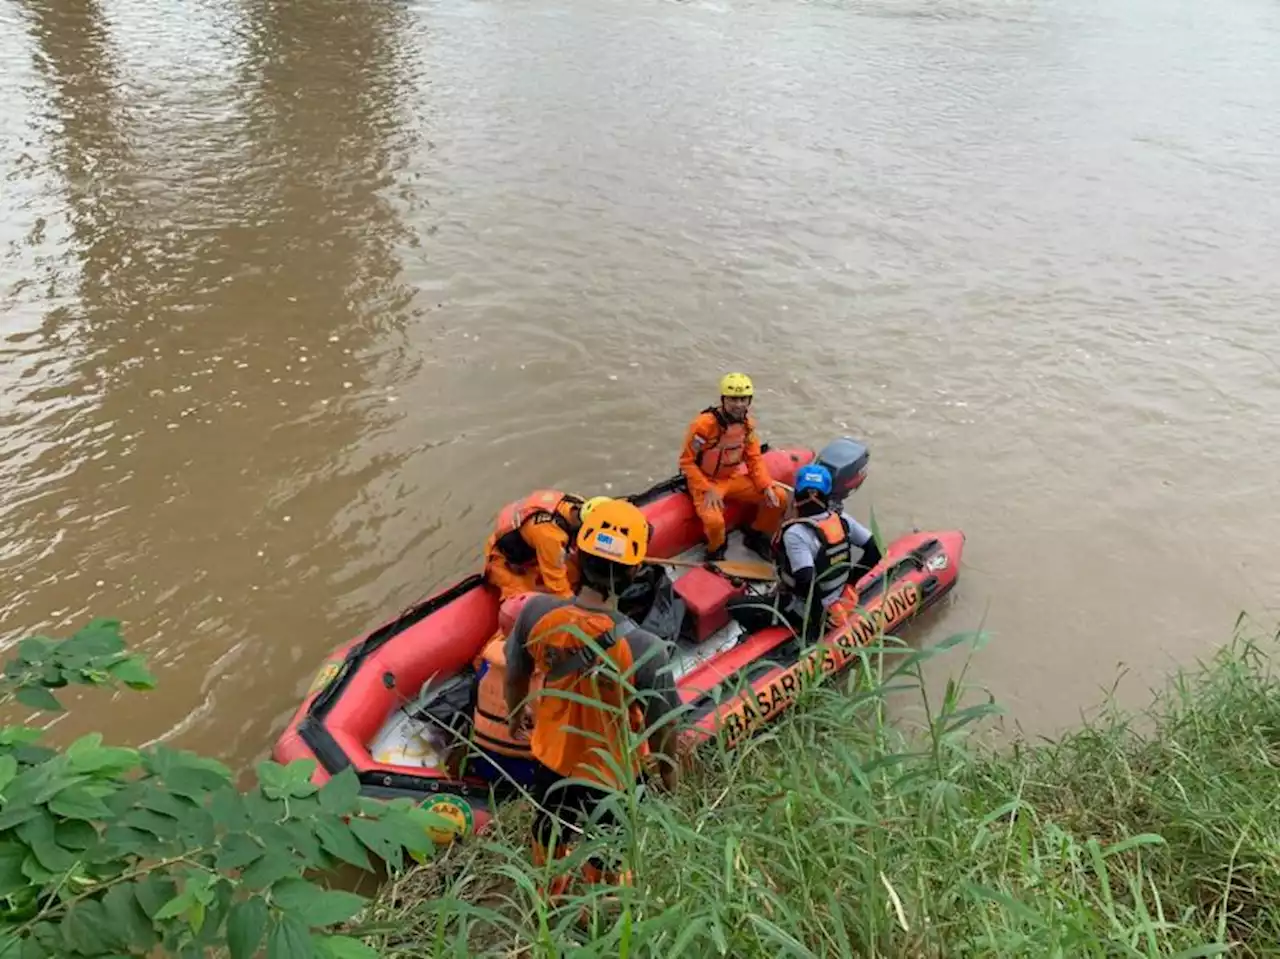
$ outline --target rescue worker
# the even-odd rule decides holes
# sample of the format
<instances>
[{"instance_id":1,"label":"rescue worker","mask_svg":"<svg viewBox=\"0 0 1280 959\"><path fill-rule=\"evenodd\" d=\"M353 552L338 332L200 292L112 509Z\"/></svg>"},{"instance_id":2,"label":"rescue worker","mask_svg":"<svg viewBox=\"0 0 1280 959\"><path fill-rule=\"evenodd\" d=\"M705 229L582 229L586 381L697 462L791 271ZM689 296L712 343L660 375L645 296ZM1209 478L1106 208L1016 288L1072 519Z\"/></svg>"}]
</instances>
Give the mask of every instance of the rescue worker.
<instances>
[{"instance_id":1,"label":"rescue worker","mask_svg":"<svg viewBox=\"0 0 1280 959\"><path fill-rule=\"evenodd\" d=\"M720 380L720 405L704 409L689 426L679 460L679 465L706 536L708 561L724 559L727 545L724 507L727 500L740 501L758 507L750 529L744 533L744 543L765 558L769 555L770 536L777 529L786 508L786 489L772 479L765 465L750 409L754 391L751 379L744 373L729 373Z\"/></svg>"},{"instance_id":2,"label":"rescue worker","mask_svg":"<svg viewBox=\"0 0 1280 959\"><path fill-rule=\"evenodd\" d=\"M577 600L538 594L525 601L507 638L507 706L512 737L520 731L530 710L525 702L532 679L541 679L543 688L532 703L531 751L536 764L531 794L537 804L532 839L535 865L568 855L572 835L592 819L606 825L614 820L609 811L596 808L613 791L638 780L645 759L657 767L664 788L674 791L678 778L674 711L680 706L664 642L610 607L631 582L645 556L651 530L642 512L628 501L610 500L594 507L577 536L583 586ZM581 873L587 883L626 883L631 878L618 872L618 863L595 853ZM552 885L552 896L564 893L572 878L560 875ZM647 728L647 738L636 741Z\"/></svg>"},{"instance_id":3,"label":"rescue worker","mask_svg":"<svg viewBox=\"0 0 1280 959\"><path fill-rule=\"evenodd\" d=\"M484 578L500 592L500 601L527 591L542 591L565 597L573 595L578 577L576 561L571 545L581 523L582 498L556 490L537 490L521 500L509 504L500 511L485 548Z\"/></svg>"},{"instance_id":4,"label":"rescue worker","mask_svg":"<svg viewBox=\"0 0 1280 959\"><path fill-rule=\"evenodd\" d=\"M505 556L500 556L491 567L497 574L489 580L500 588L499 628L475 658L472 664L477 673L476 701L472 719L472 743L481 748L474 767L477 774L501 787L513 781L527 787L531 778L533 762L527 733L509 734L505 697L506 673L505 640L512 627L516 613L535 592L539 579L545 580L536 569L524 577L517 577L505 562ZM583 503L578 511L580 519L586 517L595 505L609 498L595 497ZM576 583L576 566L569 566L574 571L569 582ZM562 552L571 557L572 550L568 543ZM529 582L529 589L521 589L521 582Z\"/></svg>"},{"instance_id":5,"label":"rescue worker","mask_svg":"<svg viewBox=\"0 0 1280 959\"><path fill-rule=\"evenodd\" d=\"M831 511L829 499L833 484L829 469L813 463L797 471L793 500L796 515L783 523L773 541L773 559L778 570L779 584L773 596L743 596L731 598L727 604L730 615L749 633L784 622L807 641L818 638L827 630L829 614L840 620L837 602L856 604L855 584L880 561L881 555L872 533L843 511ZM860 549L859 561L853 563L853 547Z\"/></svg>"},{"instance_id":6,"label":"rescue worker","mask_svg":"<svg viewBox=\"0 0 1280 959\"><path fill-rule=\"evenodd\" d=\"M478 682L472 725L472 742L478 749L473 768L476 774L500 787L515 783L527 788L530 784L535 766L526 729L518 729L512 733L506 702L507 662L505 652L506 638L513 629L515 617L536 592L523 592L515 595L500 606L498 631L486 644L477 661Z\"/></svg>"}]
</instances>

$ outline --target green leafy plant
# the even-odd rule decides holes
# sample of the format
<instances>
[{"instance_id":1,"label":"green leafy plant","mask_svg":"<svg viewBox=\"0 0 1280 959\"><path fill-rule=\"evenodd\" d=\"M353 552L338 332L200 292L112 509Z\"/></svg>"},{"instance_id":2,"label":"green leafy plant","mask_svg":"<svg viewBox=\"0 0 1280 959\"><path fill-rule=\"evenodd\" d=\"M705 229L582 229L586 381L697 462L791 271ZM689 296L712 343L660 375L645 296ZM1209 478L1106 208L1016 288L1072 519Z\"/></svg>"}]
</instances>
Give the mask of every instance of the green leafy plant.
<instances>
[{"instance_id":1,"label":"green leafy plant","mask_svg":"<svg viewBox=\"0 0 1280 959\"><path fill-rule=\"evenodd\" d=\"M189 957L228 953L235 959L253 956L359 959L378 955L358 938L358 928L339 935L332 930L358 916L367 900L350 892L326 889L308 877L346 864L371 872L381 860L394 873L403 870L406 852L419 862L435 848L425 830L439 818L403 800L382 803L361 797L356 773L350 767L318 787L311 780L314 762L260 763L255 787L242 793L225 766L208 758L162 745L142 750L107 746L99 734L84 735L62 751L41 745L41 730L27 725L0 726L0 959L33 959L50 956L143 956L159 948L166 955ZM63 708L52 691L70 685L147 690L156 682L139 656L127 653L116 620L95 620L66 640L23 639L0 677L0 703L51 711Z\"/></svg>"}]
</instances>

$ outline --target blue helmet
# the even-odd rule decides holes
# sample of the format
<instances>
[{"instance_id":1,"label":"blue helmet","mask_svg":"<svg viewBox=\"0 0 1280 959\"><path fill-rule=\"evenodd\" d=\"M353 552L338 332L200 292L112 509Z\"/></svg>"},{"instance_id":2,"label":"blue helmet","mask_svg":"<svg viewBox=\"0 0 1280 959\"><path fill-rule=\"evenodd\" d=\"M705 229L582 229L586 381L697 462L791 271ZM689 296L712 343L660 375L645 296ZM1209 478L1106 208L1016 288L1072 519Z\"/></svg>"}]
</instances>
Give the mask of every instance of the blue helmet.
<instances>
[{"instance_id":1,"label":"blue helmet","mask_svg":"<svg viewBox=\"0 0 1280 959\"><path fill-rule=\"evenodd\" d=\"M808 491L816 491L825 497L830 495L833 485L832 476L826 467L816 464L811 464L803 467L797 472L794 491L797 496Z\"/></svg>"}]
</instances>

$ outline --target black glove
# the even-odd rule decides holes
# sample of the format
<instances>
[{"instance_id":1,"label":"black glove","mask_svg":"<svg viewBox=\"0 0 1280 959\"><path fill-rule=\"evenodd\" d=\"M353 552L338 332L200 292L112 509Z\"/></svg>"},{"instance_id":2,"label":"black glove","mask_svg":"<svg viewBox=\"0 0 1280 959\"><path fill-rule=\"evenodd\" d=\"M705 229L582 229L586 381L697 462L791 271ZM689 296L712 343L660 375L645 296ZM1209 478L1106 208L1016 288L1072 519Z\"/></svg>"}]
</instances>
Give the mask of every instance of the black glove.
<instances>
[{"instance_id":1,"label":"black glove","mask_svg":"<svg viewBox=\"0 0 1280 959\"><path fill-rule=\"evenodd\" d=\"M814 567L810 566L797 571L794 576L795 584L792 592L803 602L807 602L814 582Z\"/></svg>"},{"instance_id":2,"label":"black glove","mask_svg":"<svg viewBox=\"0 0 1280 959\"><path fill-rule=\"evenodd\" d=\"M873 536L862 548L862 554L852 570L850 579L850 583L855 583L869 572L882 559L882 555Z\"/></svg>"}]
</instances>

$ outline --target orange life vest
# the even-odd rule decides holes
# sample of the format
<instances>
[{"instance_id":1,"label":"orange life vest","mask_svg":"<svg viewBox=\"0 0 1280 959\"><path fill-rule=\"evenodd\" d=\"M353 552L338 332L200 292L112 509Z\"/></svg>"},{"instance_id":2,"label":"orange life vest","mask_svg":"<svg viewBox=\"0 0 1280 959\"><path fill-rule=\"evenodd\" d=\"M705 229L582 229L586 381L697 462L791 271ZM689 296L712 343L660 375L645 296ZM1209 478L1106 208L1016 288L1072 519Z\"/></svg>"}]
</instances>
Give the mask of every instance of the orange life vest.
<instances>
[{"instance_id":1,"label":"orange life vest","mask_svg":"<svg viewBox=\"0 0 1280 959\"><path fill-rule=\"evenodd\" d=\"M795 588L796 582L790 561L783 543L783 537L787 529L796 524L806 525L817 533L823 545L814 560L814 578L817 594L823 596L842 591L848 582L852 571L852 548L848 530L838 512L831 511L821 522L811 517L795 517L783 523L773 538L772 548L780 582L787 588Z\"/></svg>"},{"instance_id":2,"label":"orange life vest","mask_svg":"<svg viewBox=\"0 0 1280 959\"><path fill-rule=\"evenodd\" d=\"M530 742L525 738L512 739L508 730L509 715L506 708L505 685L507 666L505 655L505 637L500 632L486 644L480 658L488 666L478 684L477 699L473 720L473 737L476 744L490 753L527 759L532 757Z\"/></svg>"},{"instance_id":3,"label":"orange life vest","mask_svg":"<svg viewBox=\"0 0 1280 959\"><path fill-rule=\"evenodd\" d=\"M533 561L536 555L535 551L525 540L520 531L524 523L540 515L555 523L568 534L572 535L573 529L565 513L567 506L579 504L577 500L560 490L544 489L535 491L524 498L508 504L499 512L490 540L490 548L496 547L513 566L523 566Z\"/></svg>"},{"instance_id":4,"label":"orange life vest","mask_svg":"<svg viewBox=\"0 0 1280 959\"><path fill-rule=\"evenodd\" d=\"M616 787L622 786L601 749L611 756L618 767L638 776L641 758L649 752L645 743L628 755L626 721L633 736L644 729L643 712L612 676L626 675L635 663L624 635L633 627L626 621L619 625L610 614L567 604L545 614L530 628L528 648L544 686L533 704L534 728L531 745L535 759L564 777L578 777ZM583 697L588 703L555 695L557 690ZM583 641L585 635L602 651L598 653Z\"/></svg>"},{"instance_id":5,"label":"orange life vest","mask_svg":"<svg viewBox=\"0 0 1280 959\"><path fill-rule=\"evenodd\" d=\"M714 415L719 431L698 454L697 461L700 470L713 480L723 479L735 473L745 472L744 458L746 442L752 425L749 416L742 422L729 422L718 407L709 407L702 412Z\"/></svg>"}]
</instances>

